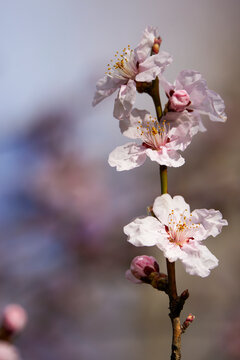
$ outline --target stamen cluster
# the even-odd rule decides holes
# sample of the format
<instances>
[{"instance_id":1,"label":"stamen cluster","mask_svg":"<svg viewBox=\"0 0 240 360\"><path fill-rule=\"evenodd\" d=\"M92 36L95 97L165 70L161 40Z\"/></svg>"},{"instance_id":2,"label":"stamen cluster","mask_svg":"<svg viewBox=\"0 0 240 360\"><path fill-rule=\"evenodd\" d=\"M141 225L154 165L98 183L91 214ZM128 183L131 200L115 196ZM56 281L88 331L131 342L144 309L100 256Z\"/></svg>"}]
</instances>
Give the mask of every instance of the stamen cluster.
<instances>
[{"instance_id":1,"label":"stamen cluster","mask_svg":"<svg viewBox=\"0 0 240 360\"><path fill-rule=\"evenodd\" d=\"M168 136L169 129L170 129L169 125L166 125L166 121L164 119L162 123L163 124L159 124L156 118L153 118L150 114L149 116L149 120L145 122L147 123L145 127L143 126L141 120L137 122L141 125L137 126L138 131L139 129L140 136L143 141L143 145L150 148L157 150L158 150L163 146L170 140Z\"/></svg>"},{"instance_id":2,"label":"stamen cluster","mask_svg":"<svg viewBox=\"0 0 240 360\"><path fill-rule=\"evenodd\" d=\"M134 53L132 49L131 50L130 45L128 45L128 47L123 49L121 55L118 50L115 54L115 60L111 59L109 64L108 65L107 72L105 72L106 75L113 78L122 79L134 79L138 71L137 70L137 64L135 64L134 57Z\"/></svg>"}]
</instances>

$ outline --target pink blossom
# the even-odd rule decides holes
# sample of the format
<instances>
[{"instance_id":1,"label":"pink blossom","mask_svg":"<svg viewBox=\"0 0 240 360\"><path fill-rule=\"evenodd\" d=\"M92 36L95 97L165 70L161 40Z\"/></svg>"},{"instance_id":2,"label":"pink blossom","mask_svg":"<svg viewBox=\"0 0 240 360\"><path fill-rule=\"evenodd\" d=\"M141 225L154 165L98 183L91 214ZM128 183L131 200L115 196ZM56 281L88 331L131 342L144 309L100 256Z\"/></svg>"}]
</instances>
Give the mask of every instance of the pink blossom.
<instances>
[{"instance_id":1,"label":"pink blossom","mask_svg":"<svg viewBox=\"0 0 240 360\"><path fill-rule=\"evenodd\" d=\"M134 50L131 50L130 45L123 49L122 53L117 52L115 55L115 60L111 60L106 71L105 76L98 81L96 87L97 88L93 102L93 106L97 105L101 101L119 89L118 97L120 101L115 104L115 112L118 113L123 110L126 111L130 111L135 101L136 93L136 82L150 82L165 70L166 66L172 62L171 56L165 52L160 52L150 57L153 44L156 37L156 28L147 27L139 44Z\"/></svg>"},{"instance_id":2,"label":"pink blossom","mask_svg":"<svg viewBox=\"0 0 240 360\"><path fill-rule=\"evenodd\" d=\"M120 121L120 127L124 135L132 139L138 139L142 142L139 144L132 142L128 143L122 146L117 147L109 156L108 161L111 167L116 167L117 171L130 170L143 164L147 157L161 165L176 167L183 165L185 161L178 151L184 151L191 141L191 128L189 123L185 122L175 127L171 128L163 121L161 124L146 111L134 109L125 120Z\"/></svg>"},{"instance_id":3,"label":"pink blossom","mask_svg":"<svg viewBox=\"0 0 240 360\"><path fill-rule=\"evenodd\" d=\"M19 305L15 304L11 304L7 306L6 306L3 313L3 325L7 330L12 332L15 333L20 332L25 326L27 322L27 315L25 310Z\"/></svg>"},{"instance_id":4,"label":"pink blossom","mask_svg":"<svg viewBox=\"0 0 240 360\"><path fill-rule=\"evenodd\" d=\"M212 209L208 210L204 209L197 209L190 213L190 208L182 196L174 196L173 198L167 193L156 198L153 205L153 211L156 217L150 216L143 218L137 218L132 222L124 227L124 232L128 237L128 241L136 246L152 246L156 245L159 249L163 251L164 255L171 263L178 259L182 261L187 272L192 275L198 275L202 277L208 276L211 269L215 268L218 264L217 258L208 250L206 246L202 245L202 241L211 235L215 237L221 232L223 226L228 224L226 220L222 219L222 214L218 211Z\"/></svg>"},{"instance_id":5,"label":"pink blossom","mask_svg":"<svg viewBox=\"0 0 240 360\"><path fill-rule=\"evenodd\" d=\"M211 121L215 121L226 122L227 117L224 111L225 107L224 102L220 96L213 91L208 89L206 81L199 72L190 70L182 70L179 74L174 83L170 84L161 74L160 78L160 82L166 93L169 99L169 110L179 112L185 111L190 113L199 120L199 131L203 131L205 130L198 115L208 115Z\"/></svg>"}]
</instances>

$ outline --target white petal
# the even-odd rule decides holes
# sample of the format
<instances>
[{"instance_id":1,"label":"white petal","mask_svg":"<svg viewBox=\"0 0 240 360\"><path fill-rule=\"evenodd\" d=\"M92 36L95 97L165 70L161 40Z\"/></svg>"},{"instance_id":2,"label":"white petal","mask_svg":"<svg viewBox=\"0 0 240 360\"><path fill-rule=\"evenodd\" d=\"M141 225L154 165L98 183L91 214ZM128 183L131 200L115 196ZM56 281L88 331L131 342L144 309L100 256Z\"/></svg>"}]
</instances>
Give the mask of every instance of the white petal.
<instances>
[{"instance_id":1,"label":"white petal","mask_svg":"<svg viewBox=\"0 0 240 360\"><path fill-rule=\"evenodd\" d=\"M146 159L145 148L142 146L135 143L128 143L126 144L118 147L110 153L108 161L110 166L115 167L117 171L121 171L133 169L133 168L138 167L143 164Z\"/></svg>"},{"instance_id":2,"label":"white petal","mask_svg":"<svg viewBox=\"0 0 240 360\"><path fill-rule=\"evenodd\" d=\"M183 211L185 215L187 218L190 214L190 208L188 204L187 204L182 196L174 196L173 198L168 194L163 194L155 199L153 206L153 211L154 213L163 224L168 225L169 218L168 217L172 210L174 210L174 216L176 219L176 221L178 221L183 213Z\"/></svg>"},{"instance_id":3,"label":"white petal","mask_svg":"<svg viewBox=\"0 0 240 360\"><path fill-rule=\"evenodd\" d=\"M144 62L139 64L139 72L136 77L136 81L145 82L150 82L155 79L158 75L162 73L168 65L172 62L172 58L168 53L164 52L159 52L159 54L154 55L147 58Z\"/></svg>"},{"instance_id":4,"label":"white petal","mask_svg":"<svg viewBox=\"0 0 240 360\"><path fill-rule=\"evenodd\" d=\"M116 89L120 87L124 82L121 80L112 78L107 75L100 79L99 79L96 85L97 90L96 90L94 98L92 104L94 106L98 104L100 102L105 98L109 96L116 91Z\"/></svg>"},{"instance_id":5,"label":"white petal","mask_svg":"<svg viewBox=\"0 0 240 360\"><path fill-rule=\"evenodd\" d=\"M150 115L146 110L143 110L133 109L133 111L126 117L121 121L119 122L119 126L123 135L127 137L132 139L136 139L140 137L140 133L138 129L136 128L139 127L141 123L142 124L146 123L145 119Z\"/></svg>"},{"instance_id":6,"label":"white petal","mask_svg":"<svg viewBox=\"0 0 240 360\"><path fill-rule=\"evenodd\" d=\"M115 101L113 114L116 119L121 120L122 120L129 115L135 102L136 96L136 88L135 83L133 80L129 80L127 84L123 85L121 85L118 95Z\"/></svg>"},{"instance_id":7,"label":"white petal","mask_svg":"<svg viewBox=\"0 0 240 360\"><path fill-rule=\"evenodd\" d=\"M161 239L161 238L167 236L164 228L157 219L152 216L149 216L144 218L137 218L132 222L124 227L124 232L128 237L128 242L136 246L153 246L157 244Z\"/></svg>"},{"instance_id":8,"label":"white petal","mask_svg":"<svg viewBox=\"0 0 240 360\"><path fill-rule=\"evenodd\" d=\"M163 251L164 256L171 262L173 262L179 259L181 260L184 255L184 254L179 246L173 243L172 243L167 239L160 241L157 245L158 248Z\"/></svg>"},{"instance_id":9,"label":"white petal","mask_svg":"<svg viewBox=\"0 0 240 360\"><path fill-rule=\"evenodd\" d=\"M196 245L185 245L182 247L182 251L187 255L183 257L182 261L185 267L187 273L191 275L197 275L202 277L206 277L210 274L210 270L214 268L218 265L218 259L210 252L206 246L196 243L194 244Z\"/></svg>"},{"instance_id":10,"label":"white petal","mask_svg":"<svg viewBox=\"0 0 240 360\"><path fill-rule=\"evenodd\" d=\"M147 149L146 152L147 156L153 161L155 161L159 164L161 165L165 165L169 167L178 167L182 166L185 162L184 158L176 151L170 149L169 151L166 147L162 147L162 149L158 151L157 150Z\"/></svg>"},{"instance_id":11,"label":"white petal","mask_svg":"<svg viewBox=\"0 0 240 360\"><path fill-rule=\"evenodd\" d=\"M172 209L174 209L173 201L172 197L168 194L163 194L155 199L153 206L153 211L154 213L162 224L167 225L168 225L168 216Z\"/></svg>"},{"instance_id":12,"label":"white petal","mask_svg":"<svg viewBox=\"0 0 240 360\"><path fill-rule=\"evenodd\" d=\"M157 36L157 29L153 27L149 26L144 30L144 32L142 38L139 44L135 50L136 56L137 56L137 60L139 63L143 62L146 58L150 56L153 44L154 44L154 40Z\"/></svg>"},{"instance_id":13,"label":"white petal","mask_svg":"<svg viewBox=\"0 0 240 360\"><path fill-rule=\"evenodd\" d=\"M212 209L209 210L205 209L197 209L192 212L192 222L195 223L201 223L205 230L205 234L203 238L201 239L205 239L210 235L215 237L216 236L221 232L223 226L229 225L228 224L227 220L223 219L220 211Z\"/></svg>"}]
</instances>

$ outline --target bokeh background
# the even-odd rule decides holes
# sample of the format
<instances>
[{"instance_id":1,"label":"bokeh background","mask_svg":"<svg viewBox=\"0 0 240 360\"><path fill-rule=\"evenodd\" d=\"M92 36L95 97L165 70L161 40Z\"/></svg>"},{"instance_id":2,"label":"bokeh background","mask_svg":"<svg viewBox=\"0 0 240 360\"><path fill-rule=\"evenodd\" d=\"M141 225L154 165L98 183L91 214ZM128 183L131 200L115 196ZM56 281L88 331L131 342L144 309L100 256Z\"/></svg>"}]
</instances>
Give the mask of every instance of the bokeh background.
<instances>
[{"instance_id":1,"label":"bokeh background","mask_svg":"<svg viewBox=\"0 0 240 360\"><path fill-rule=\"evenodd\" d=\"M221 210L229 223L220 236L208 240L209 249L220 259L219 267L204 279L186 274L181 264L177 264L178 291L188 288L191 294L182 314L183 319L190 312L196 315L196 320L183 338L183 360L231 360L240 359L239 226L240 204L239 178L240 124L238 111L240 92L239 64L240 0L163 1L69 0L1 0L0 5L0 281L0 308L10 302L19 302L28 310L30 320L27 329L16 341L24 360L109 360L169 359L171 335L167 296L145 285L135 286L123 277L133 256L144 254L154 254L160 262L161 271L165 271L165 259L154 249L136 248L127 243L121 228L135 217L146 213L146 208L160 192L158 165L148 161L141 167L128 172L118 173L107 165L108 154L116 146L125 142L118 129L118 121L112 117L114 96L105 100L95 108L91 107L96 81L105 72L106 66L113 54L127 45L136 46L146 25L158 26L163 41L162 49L171 53L175 60L165 73L169 80L174 80L179 71L186 68L199 70L208 81L209 88L218 92L225 100L228 119L227 124L213 123L206 119L207 132L197 135L185 153L186 163L182 168L169 170L169 190L172 195L181 194L193 208L213 208ZM138 95L137 106L153 110L151 102L147 95Z\"/></svg>"}]
</instances>

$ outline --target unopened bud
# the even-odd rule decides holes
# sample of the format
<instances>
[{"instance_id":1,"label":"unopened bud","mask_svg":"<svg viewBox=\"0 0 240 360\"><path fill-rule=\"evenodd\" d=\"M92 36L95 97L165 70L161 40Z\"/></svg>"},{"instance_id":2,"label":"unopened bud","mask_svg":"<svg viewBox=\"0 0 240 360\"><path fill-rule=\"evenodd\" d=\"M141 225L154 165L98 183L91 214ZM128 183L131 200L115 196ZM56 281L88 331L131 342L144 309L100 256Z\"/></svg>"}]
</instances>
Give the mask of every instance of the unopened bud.
<instances>
[{"instance_id":1,"label":"unopened bud","mask_svg":"<svg viewBox=\"0 0 240 360\"><path fill-rule=\"evenodd\" d=\"M177 91L173 91L172 95L170 95L169 101L170 109L177 112L181 112L185 110L190 103L191 103L189 94L184 90L175 90Z\"/></svg>"},{"instance_id":2,"label":"unopened bud","mask_svg":"<svg viewBox=\"0 0 240 360\"><path fill-rule=\"evenodd\" d=\"M193 322L195 318L195 316L190 313L186 319L185 321L189 322Z\"/></svg>"},{"instance_id":3,"label":"unopened bud","mask_svg":"<svg viewBox=\"0 0 240 360\"><path fill-rule=\"evenodd\" d=\"M133 259L131 263L130 270L134 277L140 280L147 277L152 273L155 272L159 273L159 266L155 258L151 256L143 255L142 256L138 256Z\"/></svg>"},{"instance_id":4,"label":"unopened bud","mask_svg":"<svg viewBox=\"0 0 240 360\"><path fill-rule=\"evenodd\" d=\"M11 304L7 306L6 306L4 310L3 315L2 326L8 331L12 333L17 333L21 331L25 326L27 322L27 314L23 307L19 305L15 304Z\"/></svg>"},{"instance_id":5,"label":"unopened bud","mask_svg":"<svg viewBox=\"0 0 240 360\"><path fill-rule=\"evenodd\" d=\"M195 316L190 313L182 325L181 330L182 328L182 333L186 332L185 331L192 322L194 321L195 317Z\"/></svg>"},{"instance_id":6,"label":"unopened bud","mask_svg":"<svg viewBox=\"0 0 240 360\"><path fill-rule=\"evenodd\" d=\"M155 38L154 41L154 45L153 43L152 49L153 53L158 54L160 49L160 45L161 45L162 40L159 36L159 38Z\"/></svg>"},{"instance_id":7,"label":"unopened bud","mask_svg":"<svg viewBox=\"0 0 240 360\"><path fill-rule=\"evenodd\" d=\"M13 346L5 342L1 341L0 342L0 360L20 360L20 357L18 352L16 348Z\"/></svg>"}]
</instances>

